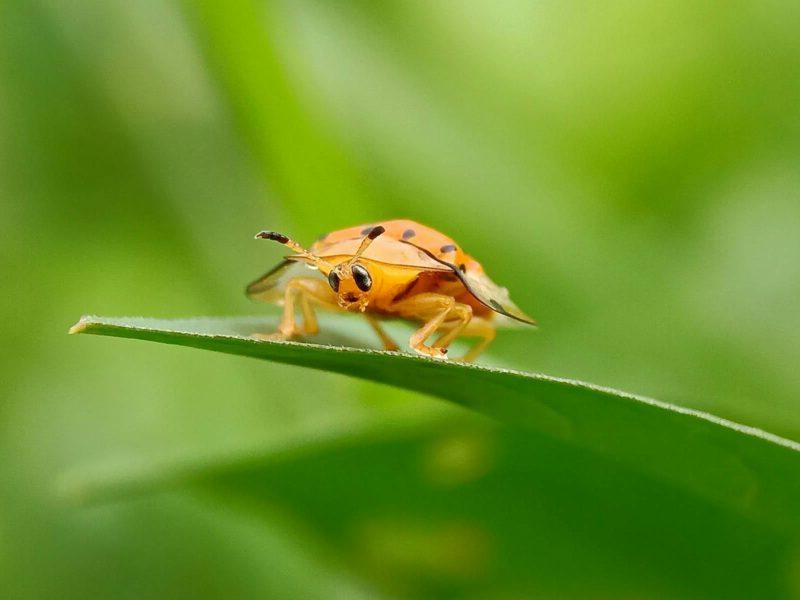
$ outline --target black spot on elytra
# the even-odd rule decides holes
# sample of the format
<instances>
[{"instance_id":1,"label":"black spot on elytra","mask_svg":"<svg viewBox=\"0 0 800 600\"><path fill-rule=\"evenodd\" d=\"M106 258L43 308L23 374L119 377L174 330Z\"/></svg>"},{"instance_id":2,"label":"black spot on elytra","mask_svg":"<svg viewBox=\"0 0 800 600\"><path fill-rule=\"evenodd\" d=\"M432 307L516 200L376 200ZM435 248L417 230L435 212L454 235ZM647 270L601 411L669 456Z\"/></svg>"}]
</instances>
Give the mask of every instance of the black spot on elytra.
<instances>
[{"instance_id":1,"label":"black spot on elytra","mask_svg":"<svg viewBox=\"0 0 800 600\"><path fill-rule=\"evenodd\" d=\"M446 244L448 245L443 245L439 250L443 253L447 253L455 251L457 247L456 246L451 244Z\"/></svg>"},{"instance_id":2,"label":"black spot on elytra","mask_svg":"<svg viewBox=\"0 0 800 600\"><path fill-rule=\"evenodd\" d=\"M361 235L367 235L372 232L372 231L374 228L374 226L368 226L361 231Z\"/></svg>"},{"instance_id":3,"label":"black spot on elytra","mask_svg":"<svg viewBox=\"0 0 800 600\"><path fill-rule=\"evenodd\" d=\"M412 238L416 235L416 232L412 229L408 229L403 232L402 237L405 240Z\"/></svg>"},{"instance_id":4,"label":"black spot on elytra","mask_svg":"<svg viewBox=\"0 0 800 600\"><path fill-rule=\"evenodd\" d=\"M466 269L466 265L462 263L462 264L459 265L459 269L462 273L466 273L467 267Z\"/></svg>"}]
</instances>

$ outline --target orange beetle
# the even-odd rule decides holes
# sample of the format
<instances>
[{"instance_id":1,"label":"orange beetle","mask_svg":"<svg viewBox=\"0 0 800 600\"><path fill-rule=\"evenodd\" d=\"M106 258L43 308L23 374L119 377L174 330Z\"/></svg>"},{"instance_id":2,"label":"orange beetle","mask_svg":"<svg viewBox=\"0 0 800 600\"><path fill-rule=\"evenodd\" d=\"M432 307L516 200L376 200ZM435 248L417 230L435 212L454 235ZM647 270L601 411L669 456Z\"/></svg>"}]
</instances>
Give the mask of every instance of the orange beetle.
<instances>
[{"instance_id":1,"label":"orange beetle","mask_svg":"<svg viewBox=\"0 0 800 600\"><path fill-rule=\"evenodd\" d=\"M247 295L254 300L281 304L285 307L277 333L267 335L255 334L260 339L285 339L316 334L318 327L312 304L330 309L363 312L388 351L398 349L379 322L379 317L396 317L424 323L409 339L409 346L420 354L437 358L446 358L448 346L460 336L481 338L461 360L470 361L477 357L493 339L498 325L515 321L535 325L535 321L522 312L510 299L507 290L493 283L478 262L464 252L452 239L433 229L409 220L393 220L378 224L364 225L336 231L322 237L307 250L286 236L275 232L262 231L255 237L279 242L295 252L270 271L247 287ZM304 324L300 327L295 318L295 305L301 308ZM437 331L441 335L433 344L425 344Z\"/></svg>"}]
</instances>

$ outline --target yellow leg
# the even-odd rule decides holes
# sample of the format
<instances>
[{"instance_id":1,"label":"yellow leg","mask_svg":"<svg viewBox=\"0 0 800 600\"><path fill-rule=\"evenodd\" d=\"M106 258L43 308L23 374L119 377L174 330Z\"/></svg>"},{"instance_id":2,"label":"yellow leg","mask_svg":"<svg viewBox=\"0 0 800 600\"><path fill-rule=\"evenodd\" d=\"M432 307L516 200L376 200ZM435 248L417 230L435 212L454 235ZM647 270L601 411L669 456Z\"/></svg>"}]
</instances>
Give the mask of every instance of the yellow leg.
<instances>
[{"instance_id":1,"label":"yellow leg","mask_svg":"<svg viewBox=\"0 0 800 600\"><path fill-rule=\"evenodd\" d=\"M475 317L475 318L447 323L443 324L442 329L449 329L435 342L434 347L449 346L453 341L459 337L474 337L481 338L467 352L463 357L454 360L462 362L471 362L481 354L496 336L496 332L495 328L491 322L483 318Z\"/></svg>"},{"instance_id":2,"label":"yellow leg","mask_svg":"<svg viewBox=\"0 0 800 600\"><path fill-rule=\"evenodd\" d=\"M317 334L319 330L318 322L310 301L308 292L300 292L299 296L304 326L300 335L309 336Z\"/></svg>"},{"instance_id":3,"label":"yellow leg","mask_svg":"<svg viewBox=\"0 0 800 600\"><path fill-rule=\"evenodd\" d=\"M468 323L472 315L471 307L456 302L453 297L445 295L432 293L423 293L411 297L392 306L390 311L404 317L423 321L424 325L411 336L409 343L412 349L421 354L437 358L446 358L447 347L454 337L434 346L428 346L424 343L447 321L457 320L451 327L458 329L463 329L462 323ZM444 337L449 337L451 332L447 332Z\"/></svg>"},{"instance_id":4,"label":"yellow leg","mask_svg":"<svg viewBox=\"0 0 800 600\"><path fill-rule=\"evenodd\" d=\"M448 322L444 323L442 329L446 330L441 336L433 345L435 348L447 347L460 335L472 320L472 308L466 304L456 303L448 318ZM451 321L449 320L455 316L455 320Z\"/></svg>"},{"instance_id":5,"label":"yellow leg","mask_svg":"<svg viewBox=\"0 0 800 600\"><path fill-rule=\"evenodd\" d=\"M366 319L378 336L383 344L385 349L391 351L395 351L399 349L399 346L394 341L386 332L379 321L374 317L365 313Z\"/></svg>"},{"instance_id":6,"label":"yellow leg","mask_svg":"<svg viewBox=\"0 0 800 600\"><path fill-rule=\"evenodd\" d=\"M492 342L496 335L496 329L492 323L482 318L475 318L461 331L461 335L465 337L476 337L480 338L465 355L458 360L465 362L470 362L476 359L488 346Z\"/></svg>"},{"instance_id":7,"label":"yellow leg","mask_svg":"<svg viewBox=\"0 0 800 600\"><path fill-rule=\"evenodd\" d=\"M333 308L338 307L328 284L322 280L305 278L298 278L287 282L284 298L284 311L277 332L270 334L252 334L255 338L265 340L283 340L298 336L308 336L316 334L319 329L317 319L311 303L315 303ZM295 304L298 300L303 317L303 327L298 326L295 315Z\"/></svg>"}]
</instances>

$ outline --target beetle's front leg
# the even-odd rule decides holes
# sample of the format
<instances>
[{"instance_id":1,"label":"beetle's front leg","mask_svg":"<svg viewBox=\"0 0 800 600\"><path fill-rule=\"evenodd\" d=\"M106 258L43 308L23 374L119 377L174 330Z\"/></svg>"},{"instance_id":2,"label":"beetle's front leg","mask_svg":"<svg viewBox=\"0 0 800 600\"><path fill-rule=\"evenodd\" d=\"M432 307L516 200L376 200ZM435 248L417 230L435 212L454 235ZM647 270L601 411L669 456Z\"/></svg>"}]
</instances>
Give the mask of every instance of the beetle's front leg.
<instances>
[{"instance_id":1,"label":"beetle's front leg","mask_svg":"<svg viewBox=\"0 0 800 600\"><path fill-rule=\"evenodd\" d=\"M277 332L270 334L252 334L255 338L265 340L283 340L298 336L310 336L315 334L319 331L316 315L312 306L312 302L332 308L337 306L327 283L319 279L303 278L297 278L287 282L284 298L284 311ZM303 327L298 326L295 313L295 306L299 303L303 317Z\"/></svg>"}]
</instances>

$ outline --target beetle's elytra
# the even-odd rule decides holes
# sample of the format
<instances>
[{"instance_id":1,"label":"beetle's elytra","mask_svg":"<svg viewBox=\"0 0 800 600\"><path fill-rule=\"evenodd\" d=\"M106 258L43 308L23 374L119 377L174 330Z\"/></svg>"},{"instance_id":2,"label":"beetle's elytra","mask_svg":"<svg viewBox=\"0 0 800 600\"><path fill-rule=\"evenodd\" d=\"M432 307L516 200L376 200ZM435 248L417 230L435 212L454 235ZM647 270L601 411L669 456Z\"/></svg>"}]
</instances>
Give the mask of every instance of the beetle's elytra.
<instances>
[{"instance_id":1,"label":"beetle's elytra","mask_svg":"<svg viewBox=\"0 0 800 600\"><path fill-rule=\"evenodd\" d=\"M477 261L467 254L454 240L431 228L409 220L393 220L387 222L358 226L333 232L320 238L307 250L283 234L267 231L261 232L255 237L279 242L294 252L269 272L248 286L247 293L252 299L284 305L284 311L277 333L255 336L264 339L284 339L315 334L318 330L314 306L335 310L359 311L365 315L388 351L398 348L380 324L380 318L401 318L423 323L409 340L410 347L420 354L437 358L446 358L449 345L459 336L480 338L461 360L472 361L491 343L498 325L510 319L535 326L535 321L522 312L510 299L506 289L494 284ZM304 324L299 327L294 311L299 305ZM438 332L439 336L434 343L425 343Z\"/></svg>"}]
</instances>

